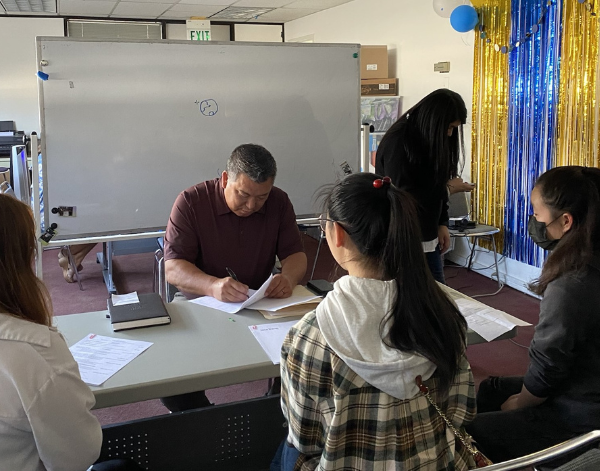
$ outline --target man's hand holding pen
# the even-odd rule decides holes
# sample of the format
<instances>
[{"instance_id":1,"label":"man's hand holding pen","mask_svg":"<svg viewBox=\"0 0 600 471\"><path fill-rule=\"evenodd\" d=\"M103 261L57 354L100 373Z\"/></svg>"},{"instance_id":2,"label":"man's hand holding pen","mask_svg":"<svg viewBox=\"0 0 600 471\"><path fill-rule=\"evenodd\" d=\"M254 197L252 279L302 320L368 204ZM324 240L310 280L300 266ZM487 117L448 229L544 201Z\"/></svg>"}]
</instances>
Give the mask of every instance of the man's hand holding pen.
<instances>
[{"instance_id":1,"label":"man's hand holding pen","mask_svg":"<svg viewBox=\"0 0 600 471\"><path fill-rule=\"evenodd\" d=\"M238 281L237 277L231 269L227 268L226 269L230 277L220 279L216 278L211 287L211 296L223 302L245 302L248 298L248 286Z\"/></svg>"}]
</instances>

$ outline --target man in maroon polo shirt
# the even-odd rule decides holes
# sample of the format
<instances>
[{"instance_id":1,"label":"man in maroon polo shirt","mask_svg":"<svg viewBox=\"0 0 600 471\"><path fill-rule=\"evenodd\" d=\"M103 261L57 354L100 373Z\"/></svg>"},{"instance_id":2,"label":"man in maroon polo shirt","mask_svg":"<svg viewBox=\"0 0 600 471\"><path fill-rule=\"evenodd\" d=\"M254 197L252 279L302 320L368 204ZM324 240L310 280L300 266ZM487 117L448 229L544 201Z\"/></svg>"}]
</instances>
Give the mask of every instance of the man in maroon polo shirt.
<instances>
[{"instance_id":1,"label":"man in maroon polo shirt","mask_svg":"<svg viewBox=\"0 0 600 471\"><path fill-rule=\"evenodd\" d=\"M167 281L178 288L189 300L205 294L226 302L240 302L247 298L248 288L257 289L270 277L277 256L281 262L282 269L280 274L275 275L266 293L267 297L283 298L291 296L292 290L305 275L307 263L295 217L294 209L286 193L273 186L276 174L276 163L270 152L260 145L246 144L236 148L228 160L226 169L220 178L200 183L182 192L178 197L172 209L165 236L164 258ZM237 281L230 276L227 269L236 275Z\"/></svg>"},{"instance_id":2,"label":"man in maroon polo shirt","mask_svg":"<svg viewBox=\"0 0 600 471\"><path fill-rule=\"evenodd\" d=\"M227 161L227 169L220 178L200 183L180 193L172 209L165 236L164 253L166 279L189 299L208 295L225 302L241 302L248 298L248 288L257 289L270 277L277 256L281 263L281 273L275 275L266 292L266 297L283 298L291 296L293 288L300 282L306 272L307 262L296 221L293 207L286 193L273 186L277 170L274 158L264 147L253 144L244 144L236 148ZM171 411L206 406L208 399L198 400L199 393L163 398L163 402Z\"/></svg>"}]
</instances>

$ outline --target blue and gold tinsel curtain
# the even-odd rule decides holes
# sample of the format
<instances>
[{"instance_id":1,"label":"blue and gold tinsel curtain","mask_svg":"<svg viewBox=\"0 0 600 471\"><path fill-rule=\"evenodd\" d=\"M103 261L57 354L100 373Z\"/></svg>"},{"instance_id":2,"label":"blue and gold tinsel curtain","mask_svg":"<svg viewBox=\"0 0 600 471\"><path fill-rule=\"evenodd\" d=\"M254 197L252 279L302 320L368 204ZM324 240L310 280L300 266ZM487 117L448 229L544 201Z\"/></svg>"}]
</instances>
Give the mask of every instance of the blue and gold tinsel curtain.
<instances>
[{"instance_id":1,"label":"blue and gold tinsel curtain","mask_svg":"<svg viewBox=\"0 0 600 471\"><path fill-rule=\"evenodd\" d=\"M531 212L530 193L538 176L549 168L564 165L598 166L598 143L599 115L597 94L599 23L594 0L479 0L477 4L480 21L475 49L472 154L472 174L477 186L474 202L474 211L478 221L504 228L498 241L506 257L535 266L542 266L545 254L527 237L527 220Z\"/></svg>"}]
</instances>

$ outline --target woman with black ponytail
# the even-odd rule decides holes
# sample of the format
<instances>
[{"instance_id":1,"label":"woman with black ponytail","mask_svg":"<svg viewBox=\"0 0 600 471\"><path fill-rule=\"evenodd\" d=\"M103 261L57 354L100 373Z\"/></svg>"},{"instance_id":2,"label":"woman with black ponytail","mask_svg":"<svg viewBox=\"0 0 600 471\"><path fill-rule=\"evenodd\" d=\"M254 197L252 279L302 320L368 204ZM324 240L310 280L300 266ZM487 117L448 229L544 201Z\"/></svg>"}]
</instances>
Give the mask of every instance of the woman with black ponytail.
<instances>
[{"instance_id":1,"label":"woman with black ponytail","mask_svg":"<svg viewBox=\"0 0 600 471\"><path fill-rule=\"evenodd\" d=\"M464 354L466 322L433 278L426 264L413 199L405 192L393 186L388 178L364 173L350 175L327 192L321 223L334 258L350 274L341 278L320 305L292 328L283 344L281 362L282 406L289 423L289 432L284 452L284 469L309 470L447 470L465 470L474 464L470 454L448 428L441 417L421 393L417 384L421 378L433 400L458 430L473 419L475 412L473 376Z\"/></svg>"},{"instance_id":2,"label":"woman with black ponytail","mask_svg":"<svg viewBox=\"0 0 600 471\"><path fill-rule=\"evenodd\" d=\"M529 288L543 297L540 308L540 317L529 351L530 363L524 377L491 377L481 383L477 399L479 414L468 429L492 461L503 461L535 452L587 432L600 429L600 281L600 169L575 166L553 168L539 177L531 195L533 213L530 217L528 227L530 235L535 243L551 252L544 265L540 277Z\"/></svg>"}]
</instances>

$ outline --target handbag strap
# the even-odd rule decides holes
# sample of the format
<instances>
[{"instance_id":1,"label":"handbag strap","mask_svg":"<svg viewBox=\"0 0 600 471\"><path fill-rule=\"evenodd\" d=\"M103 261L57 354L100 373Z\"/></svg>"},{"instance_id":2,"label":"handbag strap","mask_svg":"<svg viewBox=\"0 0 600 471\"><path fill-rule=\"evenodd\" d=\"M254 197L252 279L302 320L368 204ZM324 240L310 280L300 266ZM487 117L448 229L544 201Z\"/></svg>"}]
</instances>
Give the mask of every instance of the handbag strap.
<instances>
[{"instance_id":1,"label":"handbag strap","mask_svg":"<svg viewBox=\"0 0 600 471\"><path fill-rule=\"evenodd\" d=\"M472 456L474 458L477 468L484 467L491 464L490 460L472 446L467 437L470 438L472 437L462 433L455 427L437 404L433 400L430 395L428 387L423 384L421 375L416 377L416 383L420 391L434 408L455 436L463 445Z\"/></svg>"}]
</instances>

